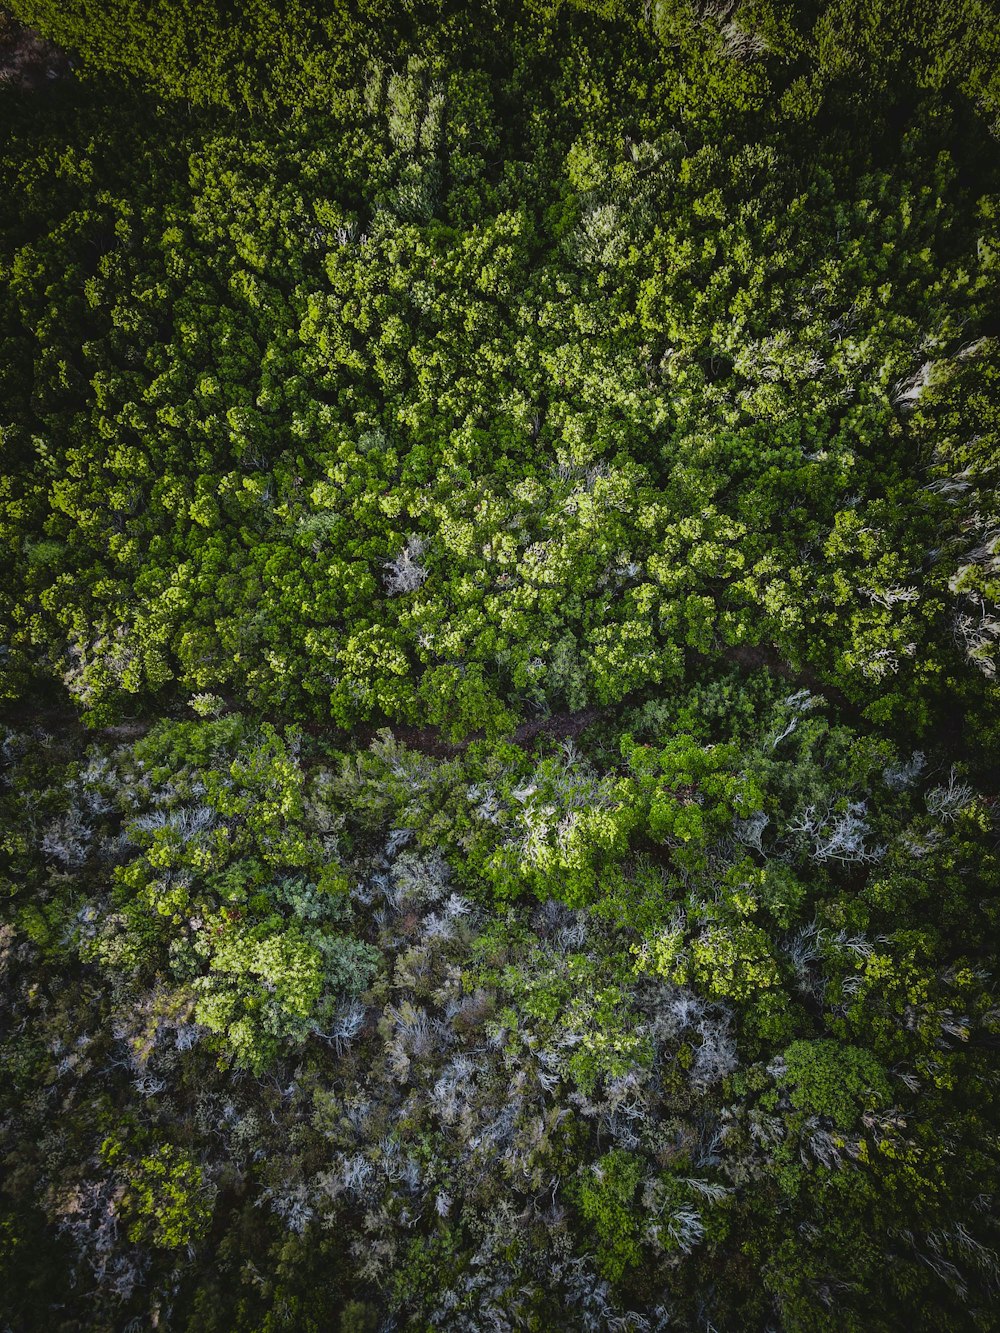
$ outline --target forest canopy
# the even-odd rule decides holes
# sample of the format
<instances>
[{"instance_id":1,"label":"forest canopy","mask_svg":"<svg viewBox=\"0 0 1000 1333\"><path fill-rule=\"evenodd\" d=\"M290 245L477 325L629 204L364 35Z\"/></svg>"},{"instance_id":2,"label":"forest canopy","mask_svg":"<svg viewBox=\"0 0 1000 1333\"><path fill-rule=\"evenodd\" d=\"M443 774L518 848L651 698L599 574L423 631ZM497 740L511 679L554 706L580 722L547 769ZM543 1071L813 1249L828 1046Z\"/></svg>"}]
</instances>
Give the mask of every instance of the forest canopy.
<instances>
[{"instance_id":1,"label":"forest canopy","mask_svg":"<svg viewBox=\"0 0 1000 1333\"><path fill-rule=\"evenodd\" d=\"M995 1329L1000 1287L1000 839L1000 14L989 0L246 0L4 0L0 39L0 1329L225 1333L664 1329L709 1333L882 1333Z\"/></svg>"}]
</instances>

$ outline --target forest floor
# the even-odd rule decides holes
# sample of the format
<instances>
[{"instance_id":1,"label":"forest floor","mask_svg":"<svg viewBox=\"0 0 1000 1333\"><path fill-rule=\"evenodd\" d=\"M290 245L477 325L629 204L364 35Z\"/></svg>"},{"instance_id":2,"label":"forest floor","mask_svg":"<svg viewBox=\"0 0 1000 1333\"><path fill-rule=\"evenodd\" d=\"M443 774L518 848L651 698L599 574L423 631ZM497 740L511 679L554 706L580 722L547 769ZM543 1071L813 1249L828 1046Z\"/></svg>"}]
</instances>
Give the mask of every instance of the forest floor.
<instances>
[{"instance_id":1,"label":"forest floor","mask_svg":"<svg viewBox=\"0 0 1000 1333\"><path fill-rule=\"evenodd\" d=\"M42 37L32 29L16 22L0 8L0 87L12 86L25 91L32 91L64 76L72 65L66 53Z\"/></svg>"},{"instance_id":2,"label":"forest floor","mask_svg":"<svg viewBox=\"0 0 1000 1333\"><path fill-rule=\"evenodd\" d=\"M396 741L410 749L445 758L454 757L464 752L472 742L483 738L482 733L476 733L460 741L447 741L436 727L413 727L401 725L387 725L380 727L365 723L353 729L352 735L368 745L378 731L388 730ZM587 727L614 710L592 706L573 712L562 712L524 722L504 740L525 749L539 736L545 735L557 739L570 739L578 737ZM317 727L308 729L318 733L324 729Z\"/></svg>"}]
</instances>

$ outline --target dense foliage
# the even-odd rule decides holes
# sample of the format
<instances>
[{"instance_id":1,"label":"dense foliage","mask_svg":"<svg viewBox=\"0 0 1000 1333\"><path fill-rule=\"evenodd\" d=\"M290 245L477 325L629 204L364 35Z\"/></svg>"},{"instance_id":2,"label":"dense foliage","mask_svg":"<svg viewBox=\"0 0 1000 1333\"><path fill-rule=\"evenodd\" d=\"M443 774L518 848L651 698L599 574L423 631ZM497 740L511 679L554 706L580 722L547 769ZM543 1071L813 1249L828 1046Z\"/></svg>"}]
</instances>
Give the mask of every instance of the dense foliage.
<instances>
[{"instance_id":1,"label":"dense foliage","mask_svg":"<svg viewBox=\"0 0 1000 1333\"><path fill-rule=\"evenodd\" d=\"M358 0L351 4L11 0L0 22L0 758L0 1326L12 1330L166 1329L197 1333L524 1329L878 1331L994 1329L1000 1272L998 747L1000 736L1000 18L986 0L771 3Z\"/></svg>"}]
</instances>

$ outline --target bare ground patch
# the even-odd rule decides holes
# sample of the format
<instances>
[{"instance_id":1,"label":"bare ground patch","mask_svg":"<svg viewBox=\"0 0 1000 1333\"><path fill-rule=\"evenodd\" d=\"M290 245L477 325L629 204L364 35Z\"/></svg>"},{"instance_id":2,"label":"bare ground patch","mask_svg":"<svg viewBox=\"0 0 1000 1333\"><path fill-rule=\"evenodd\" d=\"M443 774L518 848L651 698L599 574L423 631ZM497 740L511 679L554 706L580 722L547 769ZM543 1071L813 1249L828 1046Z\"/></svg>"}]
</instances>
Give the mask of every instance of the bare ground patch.
<instances>
[{"instance_id":1,"label":"bare ground patch","mask_svg":"<svg viewBox=\"0 0 1000 1333\"><path fill-rule=\"evenodd\" d=\"M45 39L31 28L25 27L0 10L0 88L13 87L23 91L32 91L49 85L65 75L70 70L70 62L66 53Z\"/></svg>"}]
</instances>

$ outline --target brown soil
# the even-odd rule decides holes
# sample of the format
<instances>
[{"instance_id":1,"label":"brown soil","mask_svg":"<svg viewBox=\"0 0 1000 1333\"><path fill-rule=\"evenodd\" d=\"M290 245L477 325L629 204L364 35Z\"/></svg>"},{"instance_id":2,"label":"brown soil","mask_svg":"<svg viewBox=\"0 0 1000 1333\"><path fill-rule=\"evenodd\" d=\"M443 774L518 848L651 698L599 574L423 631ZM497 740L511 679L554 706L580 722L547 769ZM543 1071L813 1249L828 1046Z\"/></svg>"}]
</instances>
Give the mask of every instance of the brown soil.
<instances>
[{"instance_id":1,"label":"brown soil","mask_svg":"<svg viewBox=\"0 0 1000 1333\"><path fill-rule=\"evenodd\" d=\"M46 86L64 76L71 66L67 54L46 40L33 30L18 23L0 9L0 87L14 87L23 91L33 91Z\"/></svg>"},{"instance_id":2,"label":"brown soil","mask_svg":"<svg viewBox=\"0 0 1000 1333\"><path fill-rule=\"evenodd\" d=\"M378 731L389 731L395 740L409 749L442 758L453 758L462 754L472 742L483 739L483 732L478 732L457 742L446 740L435 727L416 727L387 724L381 727L366 724L353 728L350 736L364 747L371 743ZM561 713L523 723L504 740L526 750L539 735L559 739L574 738L610 710L589 707L575 712ZM319 725L311 725L305 729L316 735L326 734L327 730Z\"/></svg>"}]
</instances>

